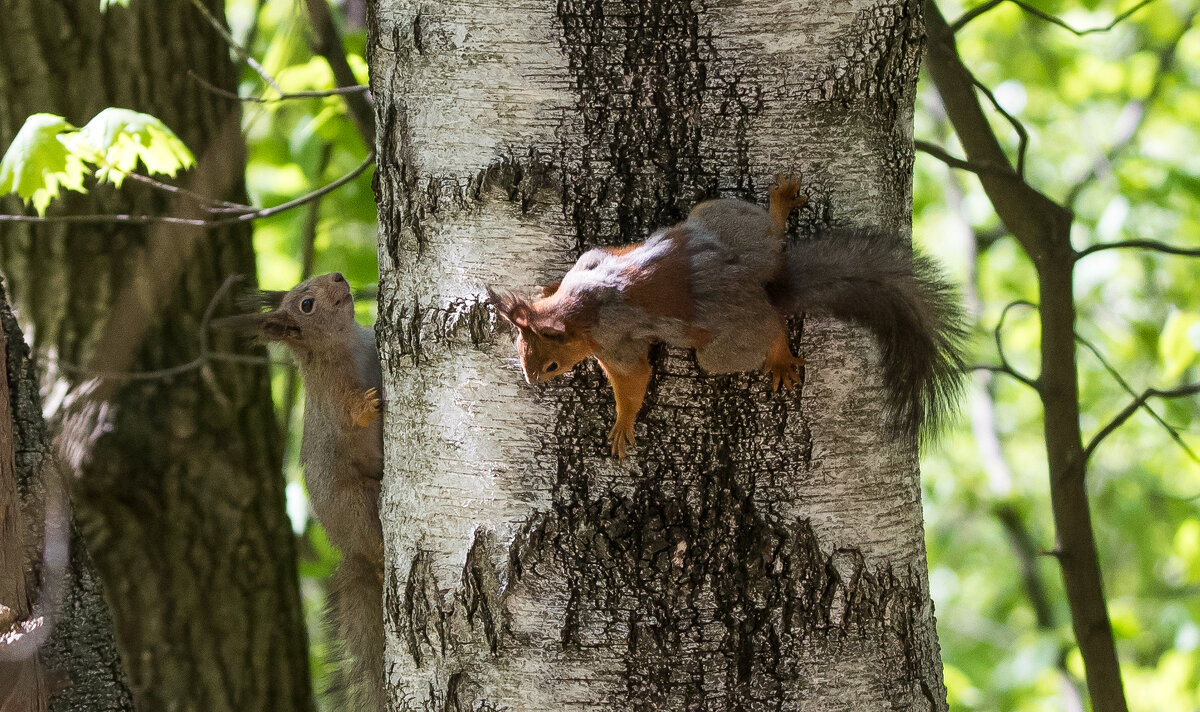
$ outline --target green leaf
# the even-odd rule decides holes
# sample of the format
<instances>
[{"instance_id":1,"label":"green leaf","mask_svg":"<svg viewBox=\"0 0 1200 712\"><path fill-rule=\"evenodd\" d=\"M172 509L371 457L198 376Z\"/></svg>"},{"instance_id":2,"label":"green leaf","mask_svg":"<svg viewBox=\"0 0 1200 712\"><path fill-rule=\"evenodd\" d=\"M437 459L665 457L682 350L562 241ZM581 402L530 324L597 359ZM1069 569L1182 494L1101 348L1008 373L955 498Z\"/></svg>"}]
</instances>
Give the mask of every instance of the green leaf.
<instances>
[{"instance_id":1,"label":"green leaf","mask_svg":"<svg viewBox=\"0 0 1200 712\"><path fill-rule=\"evenodd\" d=\"M190 150L168 127L155 117L130 110L110 107L100 112L80 130L80 136L96 153L95 161L99 166L97 173L98 179L111 181L119 187L127 173L135 168L140 158L149 173L175 176L179 169L194 166L195 160Z\"/></svg>"},{"instance_id":2,"label":"green leaf","mask_svg":"<svg viewBox=\"0 0 1200 712\"><path fill-rule=\"evenodd\" d=\"M1168 380L1175 379L1194 363L1200 352L1200 314L1175 310L1168 317L1159 337L1159 351L1164 369L1163 376Z\"/></svg>"},{"instance_id":3,"label":"green leaf","mask_svg":"<svg viewBox=\"0 0 1200 712\"><path fill-rule=\"evenodd\" d=\"M83 179L90 170L84 163L85 155L78 152L75 139L77 129L61 116L45 113L29 116L0 161L0 194L14 192L27 204L32 203L39 215L43 215L50 201L59 195L60 187L84 193Z\"/></svg>"}]
</instances>

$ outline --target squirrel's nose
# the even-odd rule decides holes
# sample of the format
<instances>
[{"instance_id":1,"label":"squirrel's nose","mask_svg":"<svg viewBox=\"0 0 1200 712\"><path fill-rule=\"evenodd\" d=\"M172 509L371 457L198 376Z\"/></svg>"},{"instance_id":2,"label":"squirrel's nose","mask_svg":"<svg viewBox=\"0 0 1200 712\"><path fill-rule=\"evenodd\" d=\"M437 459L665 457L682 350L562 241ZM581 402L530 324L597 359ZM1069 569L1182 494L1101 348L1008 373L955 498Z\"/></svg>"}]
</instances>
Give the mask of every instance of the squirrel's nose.
<instances>
[{"instance_id":1,"label":"squirrel's nose","mask_svg":"<svg viewBox=\"0 0 1200 712\"><path fill-rule=\"evenodd\" d=\"M345 280L344 276L340 272L336 272L331 275L333 282L344 282Z\"/></svg>"}]
</instances>

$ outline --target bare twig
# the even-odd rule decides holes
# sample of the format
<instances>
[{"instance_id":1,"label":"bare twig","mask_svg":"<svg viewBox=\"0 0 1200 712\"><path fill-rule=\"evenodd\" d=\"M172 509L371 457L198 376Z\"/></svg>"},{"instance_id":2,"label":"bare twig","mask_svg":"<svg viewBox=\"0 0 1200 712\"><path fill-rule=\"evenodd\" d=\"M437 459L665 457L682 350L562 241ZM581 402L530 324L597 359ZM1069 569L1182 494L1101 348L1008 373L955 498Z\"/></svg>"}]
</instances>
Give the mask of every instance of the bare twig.
<instances>
[{"instance_id":1,"label":"bare twig","mask_svg":"<svg viewBox=\"0 0 1200 712\"><path fill-rule=\"evenodd\" d=\"M1101 364L1106 371L1129 396L1134 397L1135 406L1127 415L1124 411L1099 432L1084 450L1085 458L1090 456L1092 450L1105 437L1131 416L1139 406L1143 408L1194 461L1200 462L1200 458L1183 439L1177 428L1166 422L1147 402L1149 397L1160 396L1165 392L1150 389L1139 396L1098 348L1088 340L1077 334L1076 338ZM1168 397L1180 397L1189 393L1183 393L1177 396Z\"/></svg>"},{"instance_id":2,"label":"bare twig","mask_svg":"<svg viewBox=\"0 0 1200 712\"><path fill-rule=\"evenodd\" d=\"M211 361L218 361L249 364L291 366L291 362L281 362L261 357L210 351L208 332L216 306L236 283L245 278L241 275L231 275L222 284L214 294L206 308L199 327L199 354L195 359L176 366L148 371L98 371L60 361L55 364L63 371L83 376L128 382L163 379L200 369Z\"/></svg>"},{"instance_id":3,"label":"bare twig","mask_svg":"<svg viewBox=\"0 0 1200 712\"><path fill-rule=\"evenodd\" d=\"M1078 36L1111 31L1115 26L1154 0L1143 0L1116 16L1108 25L1080 30L1073 27L1064 21L1020 0L989 0L965 12L959 19L950 24L950 31L956 33L968 23L1006 1L1018 6L1024 11L1047 22L1054 24Z\"/></svg>"},{"instance_id":4,"label":"bare twig","mask_svg":"<svg viewBox=\"0 0 1200 712\"><path fill-rule=\"evenodd\" d=\"M1025 300L1015 300L1005 306L993 331L993 335L999 359L1001 360L1001 370L1021 382L1037 391L1040 387L1036 379L1023 375L1012 366L1005 353L1002 338L1002 331L1009 313L1013 308L1021 306L1038 310L1038 305Z\"/></svg>"},{"instance_id":5,"label":"bare twig","mask_svg":"<svg viewBox=\"0 0 1200 712\"><path fill-rule=\"evenodd\" d=\"M191 0L193 6L204 15L209 23L222 37L231 48L272 88L281 95L285 93L276 82L262 66L249 52L236 41L222 22L203 4L202 0Z\"/></svg>"},{"instance_id":6,"label":"bare twig","mask_svg":"<svg viewBox=\"0 0 1200 712\"><path fill-rule=\"evenodd\" d=\"M188 189L161 181L146 175L134 172L126 172L125 176L130 179L174 195L190 198L205 210L212 213L227 212L249 213L257 210L253 206L212 198L198 194Z\"/></svg>"},{"instance_id":7,"label":"bare twig","mask_svg":"<svg viewBox=\"0 0 1200 712\"><path fill-rule=\"evenodd\" d=\"M276 206L255 210L254 212L213 219L164 216L118 214L110 215L36 216L0 214L0 223L8 222L21 223L43 223L136 224L142 225L162 223L184 225L203 228L211 228L257 220L279 214L318 199L355 179L374 162L374 154L372 150L359 166L340 178L318 189Z\"/></svg>"},{"instance_id":8,"label":"bare twig","mask_svg":"<svg viewBox=\"0 0 1200 712\"><path fill-rule=\"evenodd\" d=\"M268 104L293 100L323 98L348 94L361 93L369 91L369 85L358 84L326 90L320 90L288 92L272 97L245 97L214 85L198 75L192 70L188 70L189 77L209 92L231 99L247 103Z\"/></svg>"},{"instance_id":9,"label":"bare twig","mask_svg":"<svg viewBox=\"0 0 1200 712\"><path fill-rule=\"evenodd\" d=\"M1113 367L1097 346L1076 333L1076 340L1092 353L1106 371L1129 396L1137 398L1137 394L1115 367ZM1177 428L1168 423L1147 404L1143 406L1151 416L1168 434L1193 460L1200 462L1196 454L1182 438Z\"/></svg>"},{"instance_id":10,"label":"bare twig","mask_svg":"<svg viewBox=\"0 0 1200 712\"><path fill-rule=\"evenodd\" d=\"M1036 384L1029 379L1010 367L1002 365L992 364L971 364L965 367L967 371L978 371L1006 375L1029 387L1036 389Z\"/></svg>"},{"instance_id":11,"label":"bare twig","mask_svg":"<svg viewBox=\"0 0 1200 712\"><path fill-rule=\"evenodd\" d=\"M343 87L357 85L358 81L348 63L345 50L331 13L328 0L305 0L314 31L313 49L327 61L338 85ZM368 147L373 148L375 144L374 112L369 93L354 93L343 96L351 117Z\"/></svg>"},{"instance_id":12,"label":"bare twig","mask_svg":"<svg viewBox=\"0 0 1200 712\"><path fill-rule=\"evenodd\" d=\"M975 174L990 173L1001 173L1012 172L1007 166L997 166L989 164L974 163L954 156L932 143L917 139L913 141L914 149L929 154L951 167L967 171Z\"/></svg>"},{"instance_id":13,"label":"bare twig","mask_svg":"<svg viewBox=\"0 0 1200 712\"><path fill-rule=\"evenodd\" d=\"M1138 396L1124 408L1093 437L1085 449L1085 456L1089 457L1104 439L1123 424L1127 420L1139 409L1145 407L1148 412L1155 413L1146 404L1149 399L1155 397L1168 399L1186 397L1200 394L1200 383L1195 383L1168 390L1148 389ZM1197 456L1188 449L1194 460ZM1187 448L1186 444L1182 445Z\"/></svg>"},{"instance_id":14,"label":"bare twig","mask_svg":"<svg viewBox=\"0 0 1200 712\"><path fill-rule=\"evenodd\" d=\"M992 105L1011 125L1018 136L1018 153L1016 169L1017 175L1024 179L1024 167L1028 141L1028 133L1023 124L1007 111L1003 107L989 88L972 75L971 80L976 88L984 94Z\"/></svg>"},{"instance_id":15,"label":"bare twig","mask_svg":"<svg viewBox=\"0 0 1200 712\"><path fill-rule=\"evenodd\" d=\"M1134 248L1151 250L1169 254L1191 257L1200 257L1200 248L1188 248L1170 245L1159 241L1141 239L1106 243L1092 245L1077 252L1076 261L1088 255L1105 250Z\"/></svg>"}]
</instances>

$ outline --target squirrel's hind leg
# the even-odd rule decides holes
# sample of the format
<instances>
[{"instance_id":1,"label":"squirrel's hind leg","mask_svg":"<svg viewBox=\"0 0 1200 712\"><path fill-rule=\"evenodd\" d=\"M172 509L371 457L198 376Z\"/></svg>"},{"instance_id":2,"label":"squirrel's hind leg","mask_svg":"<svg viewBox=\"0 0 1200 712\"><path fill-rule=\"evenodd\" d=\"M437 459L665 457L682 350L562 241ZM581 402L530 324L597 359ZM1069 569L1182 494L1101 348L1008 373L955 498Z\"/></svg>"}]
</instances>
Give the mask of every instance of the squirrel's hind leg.
<instances>
[{"instance_id":1,"label":"squirrel's hind leg","mask_svg":"<svg viewBox=\"0 0 1200 712\"><path fill-rule=\"evenodd\" d=\"M793 210L803 207L807 202L807 197L800 193L802 184L800 178L789 174L780 173L776 176L775 181L769 188L769 211L772 222L772 230L775 237L782 240L786 232L788 218Z\"/></svg>"},{"instance_id":2,"label":"squirrel's hind leg","mask_svg":"<svg viewBox=\"0 0 1200 712\"><path fill-rule=\"evenodd\" d=\"M763 371L772 375L773 390L778 391L782 388L789 388L803 385L803 368L805 361L802 357L792 356L788 342L786 323L781 319L780 328L767 353L763 367Z\"/></svg>"}]
</instances>

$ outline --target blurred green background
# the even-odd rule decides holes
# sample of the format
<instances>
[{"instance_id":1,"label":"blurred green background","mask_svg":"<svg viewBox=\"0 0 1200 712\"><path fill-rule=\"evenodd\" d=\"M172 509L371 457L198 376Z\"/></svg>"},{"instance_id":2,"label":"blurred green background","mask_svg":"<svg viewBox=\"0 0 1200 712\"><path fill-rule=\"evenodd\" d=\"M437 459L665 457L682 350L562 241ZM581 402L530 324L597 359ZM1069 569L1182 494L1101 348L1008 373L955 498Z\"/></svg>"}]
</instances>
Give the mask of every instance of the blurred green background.
<instances>
[{"instance_id":1,"label":"blurred green background","mask_svg":"<svg viewBox=\"0 0 1200 712\"><path fill-rule=\"evenodd\" d=\"M1107 31L1078 36L1006 2L967 24L957 36L964 62L1029 132L1026 172L1033 186L1076 211L1074 245L1144 238L1197 248L1200 237L1200 30L1192 29L1197 3L1156 0ZM1054 548L1040 408L1030 389L1010 379L979 372L959 426L922 460L931 581L951 705L958 709L1069 710L1077 707L1082 674L1057 565L1045 552ZM1088 482L1107 593L1131 707L1146 711L1200 709L1200 464L1143 411L1104 442L1093 460ZM1200 317L1196 259L1114 249L1085 258L1077 268L1078 331L1135 391L1200 380ZM972 363L997 363L993 333L1004 306L1017 299L1038 300L1034 270L998 220L975 178L918 153L914 189L914 241L941 260L965 286L977 326ZM338 97L245 105L249 155L248 182L253 204L274 205L349 173L368 151ZM375 212L368 173L309 209L295 210L255 224L260 280L266 288L287 289L305 274L341 270L361 291L360 318L365 324L374 320ZM227 13L234 31L287 92L333 87L328 66L309 49L307 14L292 0L229 0ZM311 623L317 623L323 583L336 557L307 511L297 460L302 403L294 376L282 369L275 378L276 400L289 424L289 509L297 530L304 534L301 574ZM1084 438L1089 437L1130 400L1122 386L1094 354L1080 348ZM1008 358L1023 372L1036 377L1038 329L1034 310L1014 308L1001 335ZM1135 3L1037 1L1036 7L1080 29L1103 27ZM962 156L930 82L919 86L915 136ZM1200 451L1200 407L1194 398L1152 404L1193 450ZM351 20L343 29L354 70L365 84L364 30ZM309 626L319 690L326 668L320 625ZM994 127L1015 159L1018 134L994 111ZM263 94L262 79L247 68L240 92L248 97ZM946 18L960 17L964 6L941 3Z\"/></svg>"}]
</instances>

